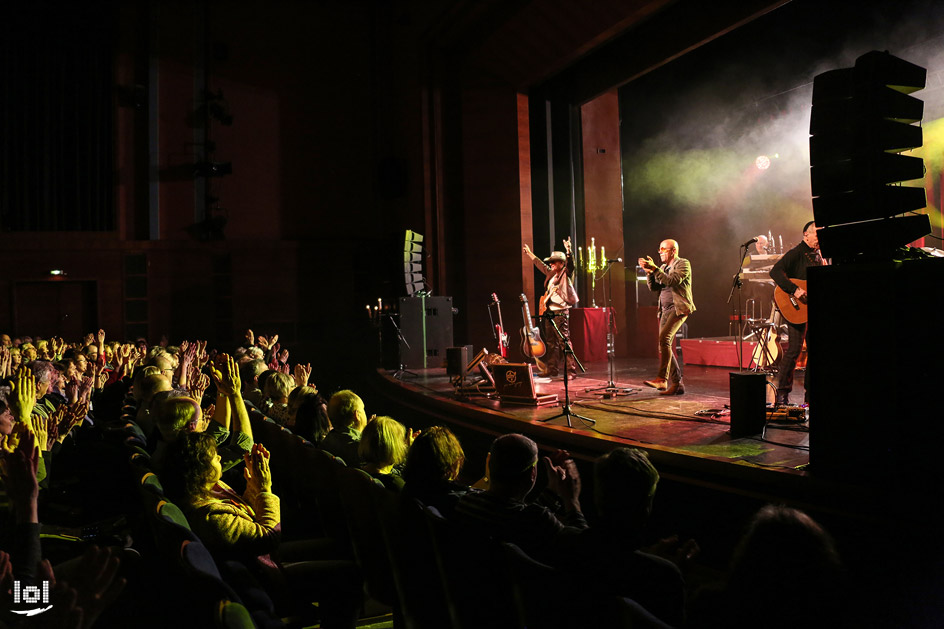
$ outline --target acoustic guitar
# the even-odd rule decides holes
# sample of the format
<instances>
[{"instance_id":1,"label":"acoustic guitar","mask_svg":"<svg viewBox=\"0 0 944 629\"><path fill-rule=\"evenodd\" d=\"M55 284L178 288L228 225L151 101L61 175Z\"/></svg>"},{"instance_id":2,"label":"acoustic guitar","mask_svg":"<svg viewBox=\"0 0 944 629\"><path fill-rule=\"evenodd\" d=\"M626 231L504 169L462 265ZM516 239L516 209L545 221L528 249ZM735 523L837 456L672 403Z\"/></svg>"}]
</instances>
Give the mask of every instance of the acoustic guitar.
<instances>
[{"instance_id":1,"label":"acoustic guitar","mask_svg":"<svg viewBox=\"0 0 944 629\"><path fill-rule=\"evenodd\" d=\"M526 356L530 356L534 358L536 364L541 371L546 371L546 365L540 359L546 352L546 344L541 338L539 330L537 326L532 325L529 303L525 294L521 294L520 299L522 303L522 312L524 325L520 330L522 340L521 345L522 353Z\"/></svg>"},{"instance_id":2,"label":"acoustic guitar","mask_svg":"<svg viewBox=\"0 0 944 629\"><path fill-rule=\"evenodd\" d=\"M797 325L806 323L808 319L807 304L807 296L798 299L782 290L779 286L776 286L774 292L774 300L783 317L790 323ZM807 281L790 278L790 281L800 288L806 291Z\"/></svg>"}]
</instances>

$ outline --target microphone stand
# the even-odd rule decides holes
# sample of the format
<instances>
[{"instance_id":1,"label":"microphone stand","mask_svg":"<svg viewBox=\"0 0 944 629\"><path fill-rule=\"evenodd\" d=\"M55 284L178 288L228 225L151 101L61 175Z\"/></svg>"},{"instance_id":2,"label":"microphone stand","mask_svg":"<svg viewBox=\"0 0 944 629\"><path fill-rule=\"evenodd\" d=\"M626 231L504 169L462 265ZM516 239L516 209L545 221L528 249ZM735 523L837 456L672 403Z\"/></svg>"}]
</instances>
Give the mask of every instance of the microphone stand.
<instances>
[{"instance_id":1,"label":"microphone stand","mask_svg":"<svg viewBox=\"0 0 944 629\"><path fill-rule=\"evenodd\" d=\"M737 344L738 371L743 373L743 345L742 330L743 324L741 310L741 294L742 284L741 277L743 270L743 263L749 245L741 245L739 248L739 269L733 277L731 292L726 302L728 305L737 290L737 299L736 312L738 327Z\"/></svg>"},{"instance_id":2,"label":"microphone stand","mask_svg":"<svg viewBox=\"0 0 944 629\"><path fill-rule=\"evenodd\" d=\"M576 417L585 423L595 424L596 420L571 412L569 393L569 377L568 362L567 358L568 354L573 357L576 364L582 372L586 371L574 353L569 337L565 336L560 329L555 319L556 315L549 310L537 318L546 318L551 324L563 345L564 381L565 400L563 407L563 412L555 416L539 420L541 422L548 422L561 417L566 417L567 427L572 428L571 417Z\"/></svg>"},{"instance_id":3,"label":"microphone stand","mask_svg":"<svg viewBox=\"0 0 944 629\"><path fill-rule=\"evenodd\" d=\"M397 333L398 340L404 344L410 350L410 346L395 320L395 314L391 313L385 313L381 315L386 317L393 326ZM407 370L405 365L400 361L398 368L393 375L394 379L402 380L402 378L405 374L417 377L417 373Z\"/></svg>"},{"instance_id":4,"label":"microphone stand","mask_svg":"<svg viewBox=\"0 0 944 629\"><path fill-rule=\"evenodd\" d=\"M604 297L607 303L607 339L608 371L609 381L604 387L586 388L585 392L603 395L605 399L621 395L627 395L637 393L640 389L620 387L615 383L615 344L614 319L612 301L612 274L610 274L611 265L618 260L606 260L607 267L602 275L609 275L610 291L608 297L606 293L607 284L603 283Z\"/></svg>"}]
</instances>

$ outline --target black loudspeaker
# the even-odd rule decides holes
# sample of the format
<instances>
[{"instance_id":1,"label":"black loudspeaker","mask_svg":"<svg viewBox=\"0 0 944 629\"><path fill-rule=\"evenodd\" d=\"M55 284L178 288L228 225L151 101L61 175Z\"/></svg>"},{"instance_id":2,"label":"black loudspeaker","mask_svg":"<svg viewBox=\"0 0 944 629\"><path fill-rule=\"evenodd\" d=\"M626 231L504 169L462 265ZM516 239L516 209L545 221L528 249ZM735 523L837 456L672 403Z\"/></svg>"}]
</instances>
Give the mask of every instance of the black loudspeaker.
<instances>
[{"instance_id":1,"label":"black loudspeaker","mask_svg":"<svg viewBox=\"0 0 944 629\"><path fill-rule=\"evenodd\" d=\"M453 346L453 322L452 297L415 296L417 297L401 297L399 301L400 327L402 338L400 344L400 361L403 366L415 368L441 368L446 362L446 349Z\"/></svg>"},{"instance_id":2,"label":"black loudspeaker","mask_svg":"<svg viewBox=\"0 0 944 629\"><path fill-rule=\"evenodd\" d=\"M763 373L742 373L730 372L730 433L733 438L737 438L761 434L766 420L766 396L767 376Z\"/></svg>"},{"instance_id":3,"label":"black loudspeaker","mask_svg":"<svg viewBox=\"0 0 944 629\"><path fill-rule=\"evenodd\" d=\"M944 424L941 420L941 398L944 379L944 337L937 324L944 309L944 257L867 264L815 267L808 269L810 318L808 337L810 380L810 471L814 476L833 478L861 484L891 483L895 492L907 490L928 491L944 482L944 467L940 463L940 444L944 442ZM923 505L942 504L930 494L919 499Z\"/></svg>"},{"instance_id":4,"label":"black loudspeaker","mask_svg":"<svg viewBox=\"0 0 944 629\"><path fill-rule=\"evenodd\" d=\"M467 371L466 368L469 362L468 346L450 347L446 349L446 365L447 375L454 376L466 375Z\"/></svg>"}]
</instances>

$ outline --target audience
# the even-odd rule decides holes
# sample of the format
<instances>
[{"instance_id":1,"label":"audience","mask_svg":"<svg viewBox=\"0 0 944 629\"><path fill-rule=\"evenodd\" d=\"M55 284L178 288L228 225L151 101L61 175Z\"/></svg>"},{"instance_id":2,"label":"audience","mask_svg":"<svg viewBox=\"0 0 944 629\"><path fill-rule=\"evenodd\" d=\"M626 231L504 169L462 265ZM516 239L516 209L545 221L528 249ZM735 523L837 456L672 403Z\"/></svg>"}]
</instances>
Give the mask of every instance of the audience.
<instances>
[{"instance_id":1,"label":"audience","mask_svg":"<svg viewBox=\"0 0 944 629\"><path fill-rule=\"evenodd\" d=\"M686 566L700 551L696 543L669 538L647 547L659 473L642 450L619 447L598 458L593 473L593 526L589 526L580 503L582 481L572 458L563 450L542 458L535 441L519 433L496 437L486 458L481 491L458 481L466 459L462 445L450 429L439 425L416 433L388 415L368 417L363 399L351 390L338 391L326 402L310 382L311 365L291 365L276 336L246 334L246 344L228 356L197 340L149 347L145 340L106 343L103 329L80 340L0 336L0 574L31 584L56 576L52 590L55 612L46 617L57 626L89 626L75 617L96 618L119 600L126 582L117 572L125 557L119 548L78 549L53 570L38 539L43 503L60 499L74 479L56 485L60 457L96 456L126 436L126 424L146 437L150 468L158 472L167 498L182 508L194 532L218 561L245 565L278 603L282 615L317 608L323 627L352 627L361 601L361 578L350 559L325 558L323 546L296 534L289 543L281 540L282 510L298 509L298 503L282 503L272 491L269 444L254 444L252 421L263 421L253 408L311 443L294 440L299 448L319 447L368 473L404 499L434 507L464 533L512 542L533 558L552 566L594 593L630 598L667 625L679 627L746 627L843 626L848 596L846 576L832 537L805 512L769 505L754 515L733 555L724 583L700 590L686 608ZM548 488L537 496L534 488L545 474ZM223 473L242 464L234 479Z\"/></svg>"}]
</instances>

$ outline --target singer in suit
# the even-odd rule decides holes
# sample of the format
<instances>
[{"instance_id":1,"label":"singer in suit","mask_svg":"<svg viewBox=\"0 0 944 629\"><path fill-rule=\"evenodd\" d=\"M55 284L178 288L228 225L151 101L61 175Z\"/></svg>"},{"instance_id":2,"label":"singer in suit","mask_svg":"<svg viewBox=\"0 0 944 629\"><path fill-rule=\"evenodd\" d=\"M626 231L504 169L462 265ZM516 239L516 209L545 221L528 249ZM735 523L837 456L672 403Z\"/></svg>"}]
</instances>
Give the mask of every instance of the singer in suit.
<instances>
[{"instance_id":1,"label":"singer in suit","mask_svg":"<svg viewBox=\"0 0 944 629\"><path fill-rule=\"evenodd\" d=\"M650 257L637 259L639 266L643 268L647 275L647 285L651 291L660 293L660 305L659 314L660 320L659 341L660 363L657 379L645 382L646 384L662 390L661 395L680 395L685 392L677 359L674 350L674 339L680 327L695 310L693 299L691 263L686 259L678 257L678 243L670 238L660 242L659 252L662 265L658 267Z\"/></svg>"},{"instance_id":2,"label":"singer in suit","mask_svg":"<svg viewBox=\"0 0 944 629\"><path fill-rule=\"evenodd\" d=\"M806 291L793 283L790 279L806 280L808 267L824 265L824 261L820 253L816 225L812 220L803 226L803 238L801 242L783 255L771 269L770 276L781 289L796 300L805 300ZM783 355L778 376L776 399L777 404L787 404L793 386L794 374L797 359L801 351L806 331L806 323L795 324L787 322L788 328L788 347ZM809 371L807 367L804 374L805 401L808 402L808 377Z\"/></svg>"}]
</instances>

